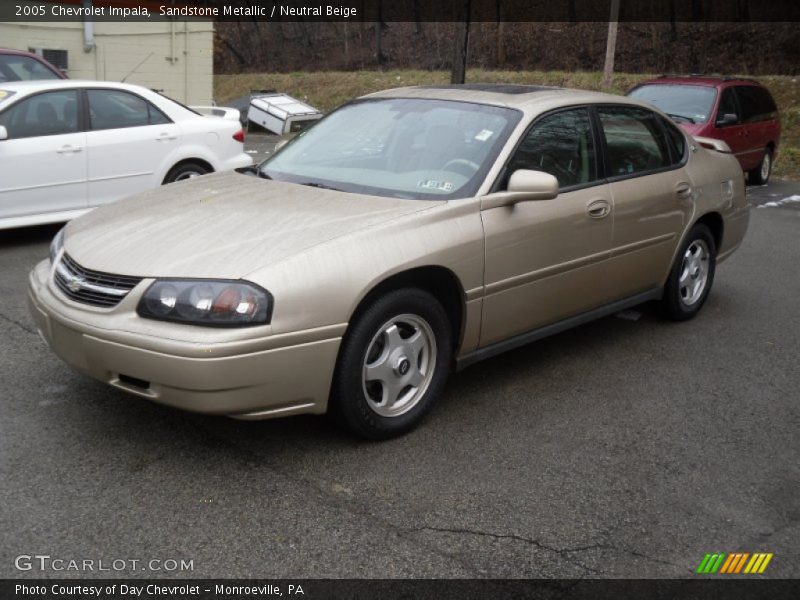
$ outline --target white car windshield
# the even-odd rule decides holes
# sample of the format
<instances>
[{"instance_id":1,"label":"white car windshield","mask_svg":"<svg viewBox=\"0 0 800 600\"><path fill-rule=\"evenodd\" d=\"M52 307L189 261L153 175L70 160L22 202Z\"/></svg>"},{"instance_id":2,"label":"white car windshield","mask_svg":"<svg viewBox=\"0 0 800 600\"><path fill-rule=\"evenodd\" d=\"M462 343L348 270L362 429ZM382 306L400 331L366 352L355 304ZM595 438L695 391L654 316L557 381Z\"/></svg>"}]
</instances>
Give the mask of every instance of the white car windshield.
<instances>
[{"instance_id":1,"label":"white car windshield","mask_svg":"<svg viewBox=\"0 0 800 600\"><path fill-rule=\"evenodd\" d=\"M391 99L359 100L344 106L301 133L282 149L259 167L263 174L273 179L350 192L411 199L451 199L473 197L522 114L513 109L472 103L426 99Z\"/></svg>"}]
</instances>

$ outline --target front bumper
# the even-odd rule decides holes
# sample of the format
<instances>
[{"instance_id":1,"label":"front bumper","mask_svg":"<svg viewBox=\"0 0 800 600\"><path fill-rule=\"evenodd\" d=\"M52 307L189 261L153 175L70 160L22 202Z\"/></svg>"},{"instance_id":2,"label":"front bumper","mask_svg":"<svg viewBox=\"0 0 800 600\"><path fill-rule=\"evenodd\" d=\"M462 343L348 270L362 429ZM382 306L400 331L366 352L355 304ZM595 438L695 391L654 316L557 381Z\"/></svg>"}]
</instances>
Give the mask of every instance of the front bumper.
<instances>
[{"instance_id":1,"label":"front bumper","mask_svg":"<svg viewBox=\"0 0 800 600\"><path fill-rule=\"evenodd\" d=\"M93 324L77 319L76 304L62 298L52 285L48 261L43 261L30 273L28 297L31 313L42 337L56 354L75 370L125 391L160 403L195 412L227 415L245 419L257 419L304 413L322 413L326 411L331 381L344 325L285 336L275 336L266 344L267 348L254 350L254 340L220 344L222 352L206 339L200 352L196 343L155 338L138 333L107 329L97 325L103 314L97 310L86 312ZM276 338L283 338L287 343L276 347ZM170 351L153 349L164 347Z\"/></svg>"}]
</instances>

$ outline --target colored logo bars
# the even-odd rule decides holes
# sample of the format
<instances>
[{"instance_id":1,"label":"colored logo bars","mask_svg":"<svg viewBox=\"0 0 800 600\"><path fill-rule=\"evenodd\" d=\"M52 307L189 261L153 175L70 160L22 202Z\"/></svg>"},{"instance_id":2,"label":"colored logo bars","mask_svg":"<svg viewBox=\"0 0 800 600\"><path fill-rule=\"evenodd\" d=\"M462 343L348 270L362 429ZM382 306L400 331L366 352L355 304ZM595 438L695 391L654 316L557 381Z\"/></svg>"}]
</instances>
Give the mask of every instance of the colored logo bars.
<instances>
[{"instance_id":1,"label":"colored logo bars","mask_svg":"<svg viewBox=\"0 0 800 600\"><path fill-rule=\"evenodd\" d=\"M717 573L724 574L759 574L763 573L774 555L773 553L719 553L709 554L707 553L696 570L697 574L713 574Z\"/></svg>"}]
</instances>

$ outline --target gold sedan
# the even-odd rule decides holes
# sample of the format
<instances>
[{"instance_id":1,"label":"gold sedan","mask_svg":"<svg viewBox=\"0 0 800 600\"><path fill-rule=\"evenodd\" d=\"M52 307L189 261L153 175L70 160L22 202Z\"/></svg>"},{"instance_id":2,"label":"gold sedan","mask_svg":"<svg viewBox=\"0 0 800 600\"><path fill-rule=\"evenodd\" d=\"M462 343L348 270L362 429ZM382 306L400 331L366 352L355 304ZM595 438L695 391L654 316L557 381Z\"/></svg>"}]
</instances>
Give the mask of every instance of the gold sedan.
<instances>
[{"instance_id":1,"label":"gold sedan","mask_svg":"<svg viewBox=\"0 0 800 600\"><path fill-rule=\"evenodd\" d=\"M251 419L332 411L353 431L368 438L391 438L417 425L441 393L451 371L562 330L646 301L658 300L669 319L693 318L708 297L717 265L739 247L749 223L742 171L722 142L690 138L661 113L633 99L582 91L530 86L466 85L394 89L366 96L340 108L298 136L257 168L195 178L107 205L69 223L53 241L50 258L34 267L29 280L30 309L46 342L74 369L138 396L187 410Z\"/></svg>"}]
</instances>

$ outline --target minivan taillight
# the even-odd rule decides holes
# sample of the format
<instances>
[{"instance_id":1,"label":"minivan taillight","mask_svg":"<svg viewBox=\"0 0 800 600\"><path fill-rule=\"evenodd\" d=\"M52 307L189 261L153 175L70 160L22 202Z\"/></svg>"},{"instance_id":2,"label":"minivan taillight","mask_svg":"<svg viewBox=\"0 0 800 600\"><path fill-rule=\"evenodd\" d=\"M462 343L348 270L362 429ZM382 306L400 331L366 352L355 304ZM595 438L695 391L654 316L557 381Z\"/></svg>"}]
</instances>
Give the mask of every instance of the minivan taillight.
<instances>
[{"instance_id":1,"label":"minivan taillight","mask_svg":"<svg viewBox=\"0 0 800 600\"><path fill-rule=\"evenodd\" d=\"M245 133L243 129L241 129L232 135L233 139L241 143L244 143L245 139Z\"/></svg>"}]
</instances>

